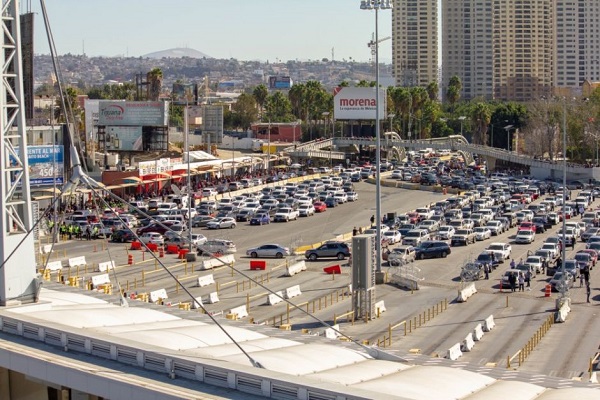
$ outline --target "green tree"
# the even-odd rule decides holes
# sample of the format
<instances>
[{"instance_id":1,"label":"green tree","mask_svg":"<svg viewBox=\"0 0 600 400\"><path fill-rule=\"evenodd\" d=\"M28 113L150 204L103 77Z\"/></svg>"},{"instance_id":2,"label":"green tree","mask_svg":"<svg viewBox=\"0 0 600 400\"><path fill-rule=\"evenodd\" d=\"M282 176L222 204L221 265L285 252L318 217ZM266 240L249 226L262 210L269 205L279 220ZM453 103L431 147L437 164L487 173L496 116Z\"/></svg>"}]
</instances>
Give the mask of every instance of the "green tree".
<instances>
[{"instance_id":1,"label":"green tree","mask_svg":"<svg viewBox=\"0 0 600 400\"><path fill-rule=\"evenodd\" d=\"M283 93L278 91L268 97L266 101L265 108L265 116L268 121L273 122L291 122L296 119L292 113L292 107L289 99Z\"/></svg>"},{"instance_id":2,"label":"green tree","mask_svg":"<svg viewBox=\"0 0 600 400\"><path fill-rule=\"evenodd\" d=\"M154 68L149 72L147 74L148 87L147 96L148 100L153 101L158 101L160 95L162 90L163 74L162 69L158 68Z\"/></svg>"},{"instance_id":3,"label":"green tree","mask_svg":"<svg viewBox=\"0 0 600 400\"><path fill-rule=\"evenodd\" d=\"M473 106L471 114L471 126L473 127L473 131L472 142L475 144L487 145L487 132L491 119L492 112L490 106L486 103L478 102Z\"/></svg>"},{"instance_id":4,"label":"green tree","mask_svg":"<svg viewBox=\"0 0 600 400\"><path fill-rule=\"evenodd\" d=\"M456 104L459 100L461 95L462 86L462 82L458 76L451 77L447 88L446 97L451 109L453 110Z\"/></svg>"},{"instance_id":5,"label":"green tree","mask_svg":"<svg viewBox=\"0 0 600 400\"><path fill-rule=\"evenodd\" d=\"M429 83L426 88L426 91L431 101L437 101L439 97L439 87L438 83L434 81Z\"/></svg>"},{"instance_id":6,"label":"green tree","mask_svg":"<svg viewBox=\"0 0 600 400\"><path fill-rule=\"evenodd\" d=\"M252 123L258 119L258 115L255 98L253 95L242 93L237 99L237 101L232 105L231 110L234 117L234 127L243 129L244 130L250 129Z\"/></svg>"},{"instance_id":7,"label":"green tree","mask_svg":"<svg viewBox=\"0 0 600 400\"><path fill-rule=\"evenodd\" d=\"M259 107L260 111L260 116L262 120L262 115L263 113L266 100L269 94L268 89L264 84L263 84L256 86L253 91L252 94L256 103Z\"/></svg>"}]
</instances>

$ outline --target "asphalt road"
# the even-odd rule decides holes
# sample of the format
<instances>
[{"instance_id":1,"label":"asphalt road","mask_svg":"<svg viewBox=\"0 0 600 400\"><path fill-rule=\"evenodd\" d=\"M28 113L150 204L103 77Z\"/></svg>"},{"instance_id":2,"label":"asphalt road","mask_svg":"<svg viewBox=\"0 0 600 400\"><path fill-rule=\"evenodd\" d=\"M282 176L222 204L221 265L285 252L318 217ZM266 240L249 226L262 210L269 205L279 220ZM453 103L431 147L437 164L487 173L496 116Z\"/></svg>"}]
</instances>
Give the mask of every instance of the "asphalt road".
<instances>
[{"instance_id":1,"label":"asphalt road","mask_svg":"<svg viewBox=\"0 0 600 400\"><path fill-rule=\"evenodd\" d=\"M500 292L498 282L508 263L501 265L490 275L490 279L476 282L478 293L464 303L455 303L459 282L460 268L466 259L475 258L491 241L510 242L515 229L492 239L465 247L453 247L449 258L416 261L424 278L420 291L410 292L386 284L376 287L376 300L383 300L387 310L377 319L351 323L344 318L338 322L343 333L357 340L383 345L382 338L388 335L389 326L410 320L412 329L404 336L403 326L394 329L390 349L417 362L423 360L411 353L417 349L423 356L443 356L449 347L462 340L482 320L493 314L497 327L485 335L470 352L465 352L460 361L482 366L506 367L506 359L523 347L554 309L555 292L550 299L543 296L547 277L539 274L533 281L531 291L514 293ZM374 211L375 186L362 182L356 185L359 198L357 202L344 204L321 214L291 222L257 226L241 223L236 229L216 231L193 229L211 238L232 239L238 248L233 272L229 265L206 271L199 271L200 261L185 265L172 254L160 259L192 294L206 301L210 293L218 291L219 303L205 304L207 311L216 314L226 314L234 307L249 305L250 318L256 323L279 324L290 322L294 329L305 329L320 333L323 329L318 321L306 314L306 309L317 318L332 324L335 318L353 309L347 292L351 274L347 265L342 265L342 275L324 275L322 268L339 263L335 260L306 262L307 270L292 277L285 277L285 263L294 263L297 256L285 260L267 260L267 271L249 271L249 260L244 255L247 248L266 243L276 243L292 247L323 241L352 231L353 226L367 226ZM571 290L573 310L565 324L555 324L519 369L525 371L570 378L584 376L590 360L598 350L600 322L597 317L600 289L594 282L600 281L596 267L592 272L592 304L586 303L584 289L577 286ZM71 269L70 274L88 278L99 273L92 271L92 266L113 258L118 266L111 278L114 283L117 279L125 292L148 292L165 288L172 304L191 300L149 253L127 250L129 245L108 243L97 241L71 241L57 245L54 260L84 255L90 269ZM382 187L382 211L405 212L443 198L442 194ZM297 309L283 302L272 306L267 305L268 288L273 291L281 291L298 284L302 294L290 300L301 307ZM540 246L545 238L558 230L558 226L539 236L532 245L513 245L513 258L517 260ZM213 275L215 284L201 288L197 286L198 276ZM432 317L434 309L445 303L448 308ZM415 330L412 325L420 314L423 320ZM127 265L128 253L134 256L134 265ZM578 243L575 251L584 247L584 243Z\"/></svg>"}]
</instances>

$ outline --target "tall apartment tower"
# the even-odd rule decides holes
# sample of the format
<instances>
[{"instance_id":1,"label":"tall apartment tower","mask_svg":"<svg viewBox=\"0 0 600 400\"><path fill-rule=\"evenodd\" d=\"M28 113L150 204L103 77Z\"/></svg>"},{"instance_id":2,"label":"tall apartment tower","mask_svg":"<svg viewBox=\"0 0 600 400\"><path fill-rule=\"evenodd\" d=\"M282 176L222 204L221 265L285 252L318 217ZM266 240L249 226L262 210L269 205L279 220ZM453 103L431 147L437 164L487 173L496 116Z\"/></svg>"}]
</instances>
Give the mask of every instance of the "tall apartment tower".
<instances>
[{"instance_id":1,"label":"tall apartment tower","mask_svg":"<svg viewBox=\"0 0 600 400\"><path fill-rule=\"evenodd\" d=\"M569 95L578 94L582 84L585 80L596 82L600 80L600 0L556 0L555 15L556 21L554 33L555 37L554 59L555 65L554 71L555 93L561 95Z\"/></svg>"},{"instance_id":2,"label":"tall apartment tower","mask_svg":"<svg viewBox=\"0 0 600 400\"><path fill-rule=\"evenodd\" d=\"M395 0L394 7L392 11L392 40L393 70L397 85L402 86L425 86L432 82L438 82L439 78L438 41L438 0Z\"/></svg>"},{"instance_id":3,"label":"tall apartment tower","mask_svg":"<svg viewBox=\"0 0 600 400\"><path fill-rule=\"evenodd\" d=\"M443 0L442 5L442 61L442 87L444 92L451 77L458 76L461 80L463 87L461 97L465 99L482 98L488 100L493 98L493 31L492 27L493 9L493 0Z\"/></svg>"},{"instance_id":4,"label":"tall apartment tower","mask_svg":"<svg viewBox=\"0 0 600 400\"><path fill-rule=\"evenodd\" d=\"M494 0L493 28L494 74L494 98L504 100L525 101L551 95L553 86L554 22L553 15L553 4L556 0Z\"/></svg>"}]
</instances>

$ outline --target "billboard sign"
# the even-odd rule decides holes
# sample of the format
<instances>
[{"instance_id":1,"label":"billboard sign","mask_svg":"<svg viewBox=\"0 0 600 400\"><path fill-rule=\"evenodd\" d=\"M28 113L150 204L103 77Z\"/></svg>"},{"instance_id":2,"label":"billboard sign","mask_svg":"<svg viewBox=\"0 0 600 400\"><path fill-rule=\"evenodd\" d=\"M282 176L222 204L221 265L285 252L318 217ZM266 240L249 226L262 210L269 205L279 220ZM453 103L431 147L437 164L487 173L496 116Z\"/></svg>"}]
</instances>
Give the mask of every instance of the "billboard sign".
<instances>
[{"instance_id":1,"label":"billboard sign","mask_svg":"<svg viewBox=\"0 0 600 400\"><path fill-rule=\"evenodd\" d=\"M43 186L62 185L64 182L64 147L61 145L47 145L45 146L27 146L27 153L29 172L29 178L30 186ZM13 159L10 164L13 164Z\"/></svg>"},{"instance_id":2,"label":"billboard sign","mask_svg":"<svg viewBox=\"0 0 600 400\"><path fill-rule=\"evenodd\" d=\"M138 101L115 101L109 100L99 102L99 108L98 125L105 126L168 126L168 102Z\"/></svg>"},{"instance_id":3,"label":"billboard sign","mask_svg":"<svg viewBox=\"0 0 600 400\"><path fill-rule=\"evenodd\" d=\"M376 95L376 89L373 87L339 87L334 89L334 120L376 120L376 108L377 104ZM387 97L385 88L379 88L379 100L380 104L379 111L379 119L385 119L387 106Z\"/></svg>"},{"instance_id":4,"label":"billboard sign","mask_svg":"<svg viewBox=\"0 0 600 400\"><path fill-rule=\"evenodd\" d=\"M269 89L277 90L278 89L290 89L292 85L292 81L290 77L288 76L270 76L269 79Z\"/></svg>"},{"instance_id":5,"label":"billboard sign","mask_svg":"<svg viewBox=\"0 0 600 400\"><path fill-rule=\"evenodd\" d=\"M142 126L108 126L106 129L106 149L114 151L143 151L143 147Z\"/></svg>"},{"instance_id":6,"label":"billboard sign","mask_svg":"<svg viewBox=\"0 0 600 400\"><path fill-rule=\"evenodd\" d=\"M177 105L192 105L197 103L198 97L198 85L194 83L173 83L172 95L173 103Z\"/></svg>"}]
</instances>

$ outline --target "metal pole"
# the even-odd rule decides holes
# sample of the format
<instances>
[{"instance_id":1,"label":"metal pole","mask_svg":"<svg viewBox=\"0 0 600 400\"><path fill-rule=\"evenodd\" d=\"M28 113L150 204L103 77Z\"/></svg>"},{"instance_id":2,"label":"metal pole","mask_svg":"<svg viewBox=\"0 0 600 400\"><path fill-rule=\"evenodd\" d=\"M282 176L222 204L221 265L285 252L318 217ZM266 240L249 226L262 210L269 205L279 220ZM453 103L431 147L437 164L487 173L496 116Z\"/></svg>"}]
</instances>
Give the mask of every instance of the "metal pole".
<instances>
[{"instance_id":1,"label":"metal pole","mask_svg":"<svg viewBox=\"0 0 600 400\"><path fill-rule=\"evenodd\" d=\"M188 212L187 216L188 222L188 234L190 252L192 249L192 228L191 207L191 203L193 194L191 186L190 165L189 137L188 109L187 102L184 109L184 138L185 142L184 146L187 153L187 178Z\"/></svg>"},{"instance_id":2,"label":"metal pole","mask_svg":"<svg viewBox=\"0 0 600 400\"><path fill-rule=\"evenodd\" d=\"M381 150L380 123L379 115L381 104L380 106L379 83L379 50L378 27L378 14L379 4L375 9L375 56L376 88L376 114L375 118L376 130L376 242L376 247L377 251L376 258L376 268L377 272L381 272L382 268L381 261L381 219L381 182L380 178L381 170L381 163L380 154Z\"/></svg>"},{"instance_id":3,"label":"metal pole","mask_svg":"<svg viewBox=\"0 0 600 400\"><path fill-rule=\"evenodd\" d=\"M563 197L562 205L563 209L562 232L563 243L562 250L562 255L561 276L562 284L560 289L561 297L566 297L568 290L566 286L566 223L566 219L564 212L566 202L567 186L567 177L566 146L567 142L566 121L567 106L565 96L563 107ZM572 240L576 240L574 236Z\"/></svg>"}]
</instances>

